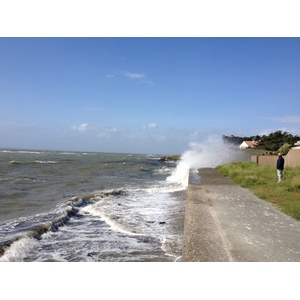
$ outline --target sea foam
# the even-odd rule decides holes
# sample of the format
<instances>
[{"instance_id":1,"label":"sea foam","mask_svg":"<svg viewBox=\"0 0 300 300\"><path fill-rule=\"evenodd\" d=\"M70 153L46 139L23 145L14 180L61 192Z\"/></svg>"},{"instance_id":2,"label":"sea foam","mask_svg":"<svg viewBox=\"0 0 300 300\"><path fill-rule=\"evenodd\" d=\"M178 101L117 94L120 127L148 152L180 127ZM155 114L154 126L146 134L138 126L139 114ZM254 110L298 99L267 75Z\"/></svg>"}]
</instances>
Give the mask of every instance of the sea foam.
<instances>
[{"instance_id":1,"label":"sea foam","mask_svg":"<svg viewBox=\"0 0 300 300\"><path fill-rule=\"evenodd\" d=\"M214 137L209 137L205 142L201 143L190 143L190 149L185 152L181 155L181 158L172 174L167 178L167 182L175 183L180 184L186 187L188 186L189 176L191 169L195 174L199 168L214 168L219 165L236 161L244 160L244 152L224 147L222 140Z\"/></svg>"}]
</instances>

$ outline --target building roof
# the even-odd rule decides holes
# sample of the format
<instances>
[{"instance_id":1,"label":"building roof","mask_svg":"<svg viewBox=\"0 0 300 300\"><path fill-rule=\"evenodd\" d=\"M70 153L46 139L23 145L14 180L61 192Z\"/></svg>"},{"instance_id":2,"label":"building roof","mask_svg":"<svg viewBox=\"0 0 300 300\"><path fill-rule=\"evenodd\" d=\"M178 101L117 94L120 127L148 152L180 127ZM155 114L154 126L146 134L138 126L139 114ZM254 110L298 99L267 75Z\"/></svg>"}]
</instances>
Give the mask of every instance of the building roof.
<instances>
[{"instance_id":1,"label":"building roof","mask_svg":"<svg viewBox=\"0 0 300 300\"><path fill-rule=\"evenodd\" d=\"M253 147L257 145L259 143L256 141L245 141L242 143L246 143L248 147Z\"/></svg>"}]
</instances>

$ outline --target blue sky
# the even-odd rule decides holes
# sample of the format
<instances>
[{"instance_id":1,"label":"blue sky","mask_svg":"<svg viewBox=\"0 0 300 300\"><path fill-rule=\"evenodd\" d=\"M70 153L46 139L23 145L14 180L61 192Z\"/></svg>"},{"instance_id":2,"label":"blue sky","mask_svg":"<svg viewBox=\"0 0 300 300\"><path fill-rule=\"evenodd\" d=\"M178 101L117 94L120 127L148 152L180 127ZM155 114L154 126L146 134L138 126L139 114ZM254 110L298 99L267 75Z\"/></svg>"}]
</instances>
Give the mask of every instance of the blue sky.
<instances>
[{"instance_id":1,"label":"blue sky","mask_svg":"<svg viewBox=\"0 0 300 300\"><path fill-rule=\"evenodd\" d=\"M1 37L0 45L0 148L11 148L111 152L171 154L181 153L187 149L190 143L202 143L208 136L237 135L244 136L269 133L280 129L300 136L300 38L208 38L204 37L182 38L171 37L151 38L104 38L17 38Z\"/></svg>"}]
</instances>

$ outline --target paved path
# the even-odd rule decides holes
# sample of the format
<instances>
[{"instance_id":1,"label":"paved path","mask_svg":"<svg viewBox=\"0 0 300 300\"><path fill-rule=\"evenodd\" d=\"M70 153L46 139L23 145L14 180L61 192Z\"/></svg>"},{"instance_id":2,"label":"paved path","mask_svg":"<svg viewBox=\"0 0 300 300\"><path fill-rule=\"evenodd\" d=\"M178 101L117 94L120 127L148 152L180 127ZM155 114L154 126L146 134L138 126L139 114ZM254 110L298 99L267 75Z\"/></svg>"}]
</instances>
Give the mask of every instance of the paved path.
<instances>
[{"instance_id":1,"label":"paved path","mask_svg":"<svg viewBox=\"0 0 300 300\"><path fill-rule=\"evenodd\" d=\"M221 175L214 168L204 168L199 170L200 179L191 173L187 194L184 231L182 261L223 262L233 261L244 262L300 262L300 222L293 219L282 213L273 205L258 198L248 191Z\"/></svg>"}]
</instances>

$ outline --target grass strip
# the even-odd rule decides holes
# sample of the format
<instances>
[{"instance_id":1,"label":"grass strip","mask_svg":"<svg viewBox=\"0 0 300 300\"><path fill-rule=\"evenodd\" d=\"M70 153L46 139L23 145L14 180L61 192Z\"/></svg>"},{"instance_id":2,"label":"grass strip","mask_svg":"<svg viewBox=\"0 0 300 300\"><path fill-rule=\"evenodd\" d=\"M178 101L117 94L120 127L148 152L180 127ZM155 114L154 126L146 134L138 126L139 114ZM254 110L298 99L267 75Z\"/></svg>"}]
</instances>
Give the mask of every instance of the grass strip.
<instances>
[{"instance_id":1,"label":"grass strip","mask_svg":"<svg viewBox=\"0 0 300 300\"><path fill-rule=\"evenodd\" d=\"M236 183L250 191L259 198L272 203L284 213L300 221L300 167L295 167L285 168L283 175L283 181L277 184L277 174L276 167L267 166L263 166L250 162L237 162L228 164L222 165L216 167L217 171L224 176L229 178Z\"/></svg>"}]
</instances>

